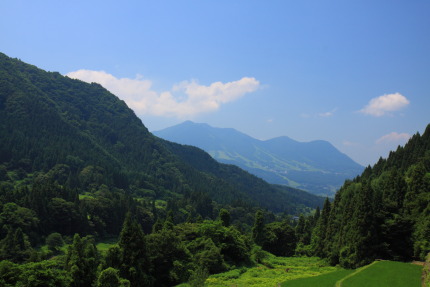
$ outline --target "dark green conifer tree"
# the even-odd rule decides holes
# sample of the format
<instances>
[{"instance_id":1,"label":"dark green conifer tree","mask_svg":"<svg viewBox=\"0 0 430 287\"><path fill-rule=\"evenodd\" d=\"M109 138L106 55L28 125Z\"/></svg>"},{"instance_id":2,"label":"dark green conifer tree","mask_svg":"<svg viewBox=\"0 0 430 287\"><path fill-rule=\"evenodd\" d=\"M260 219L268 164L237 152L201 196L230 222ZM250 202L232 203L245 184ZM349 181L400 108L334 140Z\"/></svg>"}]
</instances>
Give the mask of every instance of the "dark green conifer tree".
<instances>
[{"instance_id":1,"label":"dark green conifer tree","mask_svg":"<svg viewBox=\"0 0 430 287\"><path fill-rule=\"evenodd\" d=\"M170 210L169 211L163 225L163 229L172 230L174 226L174 219L173 212L174 211Z\"/></svg>"},{"instance_id":2,"label":"dark green conifer tree","mask_svg":"<svg viewBox=\"0 0 430 287\"><path fill-rule=\"evenodd\" d=\"M324 252L325 247L326 243L326 236L329 217L331 208L331 204L328 198L327 197L324 203L323 208L317 222L312 235L312 240L313 250L314 254L318 256L323 257L326 255Z\"/></svg>"},{"instance_id":3,"label":"dark green conifer tree","mask_svg":"<svg viewBox=\"0 0 430 287\"><path fill-rule=\"evenodd\" d=\"M146 239L141 227L137 221L131 217L130 212L126 216L120 236L118 244L121 251L121 269L120 267L121 277L128 279L132 287L143 286L151 286L151 281L148 275L149 268L149 264L146 247Z\"/></svg>"},{"instance_id":4,"label":"dark green conifer tree","mask_svg":"<svg viewBox=\"0 0 430 287\"><path fill-rule=\"evenodd\" d=\"M303 243L303 239L305 232L305 218L303 214L300 214L297 224L295 228L295 230L297 241Z\"/></svg>"},{"instance_id":5,"label":"dark green conifer tree","mask_svg":"<svg viewBox=\"0 0 430 287\"><path fill-rule=\"evenodd\" d=\"M222 225L226 227L230 226L230 212L227 210L223 208L221 208L219 214L219 218L221 222Z\"/></svg>"},{"instance_id":6,"label":"dark green conifer tree","mask_svg":"<svg viewBox=\"0 0 430 287\"><path fill-rule=\"evenodd\" d=\"M262 211L258 210L255 215L254 220L254 224L252 230L252 237L254 241L257 245L263 246L265 239L265 234L264 230L265 226L264 219L264 215Z\"/></svg>"},{"instance_id":7,"label":"dark green conifer tree","mask_svg":"<svg viewBox=\"0 0 430 287\"><path fill-rule=\"evenodd\" d=\"M71 287L82 287L91 286L97 277L97 269L99 262L99 256L93 240L91 237L85 237L81 238L79 234L75 234L73 240L73 244L69 246L67 253L66 264L66 269L70 274L72 278Z\"/></svg>"},{"instance_id":8,"label":"dark green conifer tree","mask_svg":"<svg viewBox=\"0 0 430 287\"><path fill-rule=\"evenodd\" d=\"M15 229L9 227L6 237L0 242L0 260L8 260L20 263L26 261L30 256L32 249L29 241L27 236L23 232L21 228L19 227Z\"/></svg>"}]
</instances>

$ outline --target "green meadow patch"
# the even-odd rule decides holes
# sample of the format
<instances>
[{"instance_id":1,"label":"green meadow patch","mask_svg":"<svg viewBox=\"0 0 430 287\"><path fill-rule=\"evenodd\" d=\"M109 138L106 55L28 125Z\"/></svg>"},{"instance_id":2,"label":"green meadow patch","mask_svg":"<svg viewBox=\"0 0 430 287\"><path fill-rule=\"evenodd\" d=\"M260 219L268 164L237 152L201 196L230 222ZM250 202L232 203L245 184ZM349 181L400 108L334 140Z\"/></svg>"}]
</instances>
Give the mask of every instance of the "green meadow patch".
<instances>
[{"instance_id":1,"label":"green meadow patch","mask_svg":"<svg viewBox=\"0 0 430 287\"><path fill-rule=\"evenodd\" d=\"M421 278L422 266L415 265L410 263L397 262L393 261L377 261L361 269L360 269L341 280L335 285L338 287L359 287L363 286L370 287L402 287L406 286L411 287L421 287Z\"/></svg>"},{"instance_id":2,"label":"green meadow patch","mask_svg":"<svg viewBox=\"0 0 430 287\"><path fill-rule=\"evenodd\" d=\"M114 237L110 238L106 238L101 241L100 241L96 243L96 247L98 250L98 251L103 253L105 252L111 247L117 244L118 239L117 237Z\"/></svg>"},{"instance_id":3,"label":"green meadow patch","mask_svg":"<svg viewBox=\"0 0 430 287\"><path fill-rule=\"evenodd\" d=\"M238 287L262 287L271 286L294 287L307 287L311 286L326 287L360 287L364 286L369 287L420 287L420 282L422 267L408 263L389 261L377 261L371 264L355 270L349 270L341 268L329 266L322 260L316 257L277 257L270 255L263 264L253 267L243 267L235 269L222 273L209 276L204 286L219 287L233 286ZM180 286L189 286L187 283Z\"/></svg>"},{"instance_id":4,"label":"green meadow patch","mask_svg":"<svg viewBox=\"0 0 430 287\"><path fill-rule=\"evenodd\" d=\"M205 283L205 286L219 287L224 286L233 286L242 287L240 286L258 287L277 286L283 282L301 278L316 276L328 273L331 273L340 269L335 267L329 266L322 260L316 257L277 257L270 255L265 259L264 264L249 268L243 267L226 272L209 276ZM281 285L285 287L290 285Z\"/></svg>"},{"instance_id":5,"label":"green meadow patch","mask_svg":"<svg viewBox=\"0 0 430 287\"><path fill-rule=\"evenodd\" d=\"M293 280L285 282L280 286L284 287L308 287L312 286L325 287L334 287L337 281L354 272L356 270L338 269L338 270L328 273L322 275L305 278Z\"/></svg>"},{"instance_id":6,"label":"green meadow patch","mask_svg":"<svg viewBox=\"0 0 430 287\"><path fill-rule=\"evenodd\" d=\"M85 194L79 194L78 197L79 195L79 200L82 200L87 198L91 199L95 199L95 198L91 193L87 192L83 193Z\"/></svg>"}]
</instances>

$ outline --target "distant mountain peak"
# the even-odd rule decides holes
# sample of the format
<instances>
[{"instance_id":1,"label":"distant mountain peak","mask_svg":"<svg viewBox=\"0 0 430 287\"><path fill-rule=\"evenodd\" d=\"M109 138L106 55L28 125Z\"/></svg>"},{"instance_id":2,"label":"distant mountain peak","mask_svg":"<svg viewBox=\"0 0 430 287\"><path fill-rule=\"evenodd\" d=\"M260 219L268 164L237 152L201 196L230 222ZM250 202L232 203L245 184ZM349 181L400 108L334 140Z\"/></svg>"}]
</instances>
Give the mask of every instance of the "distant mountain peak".
<instances>
[{"instance_id":1,"label":"distant mountain peak","mask_svg":"<svg viewBox=\"0 0 430 287\"><path fill-rule=\"evenodd\" d=\"M214 158L223 163L234 164L262 178L271 183L288 185L310 191L314 193L332 196L345 180L357 176L364 168L336 149L330 142L322 140L316 140L308 142L299 142L287 136L282 136L263 141L254 138L232 128L216 128L209 125L187 121L178 125L154 132L154 134L164 139L182 144L193 145L207 151Z\"/></svg>"}]
</instances>

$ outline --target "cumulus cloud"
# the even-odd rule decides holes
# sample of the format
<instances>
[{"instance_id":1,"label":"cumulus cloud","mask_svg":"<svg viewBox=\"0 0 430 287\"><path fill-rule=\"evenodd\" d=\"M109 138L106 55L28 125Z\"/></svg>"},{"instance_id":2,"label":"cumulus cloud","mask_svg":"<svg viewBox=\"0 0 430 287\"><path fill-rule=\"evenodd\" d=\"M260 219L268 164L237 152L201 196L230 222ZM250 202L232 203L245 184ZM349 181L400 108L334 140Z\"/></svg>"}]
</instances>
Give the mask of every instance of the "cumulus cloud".
<instances>
[{"instance_id":1,"label":"cumulus cloud","mask_svg":"<svg viewBox=\"0 0 430 287\"><path fill-rule=\"evenodd\" d=\"M408 99L399 93L395 93L393 94L388 94L371 99L367 106L364 107L360 112L370 115L378 117L382 116L390 112L397 111L405 107L410 103Z\"/></svg>"},{"instance_id":2,"label":"cumulus cloud","mask_svg":"<svg viewBox=\"0 0 430 287\"><path fill-rule=\"evenodd\" d=\"M219 82L215 82L207 86L201 85L195 80L182 82L173 86L171 90L162 92L157 92L152 89L152 82L139 75L134 79L126 78L117 78L110 74L103 71L79 70L67 74L68 77L82 80L89 83L94 82L98 83L123 100L138 114L142 115L146 114L160 116L183 117L196 115L202 113L210 112L219 109L221 105L235 100L249 93L256 91L260 85L259 81L254 78L248 77L244 77L239 80L225 83Z\"/></svg>"},{"instance_id":3,"label":"cumulus cloud","mask_svg":"<svg viewBox=\"0 0 430 287\"><path fill-rule=\"evenodd\" d=\"M412 136L408 135L410 134L404 133L390 132L392 133L383 136L376 140L376 144L393 143L397 143L399 144L404 143Z\"/></svg>"}]
</instances>

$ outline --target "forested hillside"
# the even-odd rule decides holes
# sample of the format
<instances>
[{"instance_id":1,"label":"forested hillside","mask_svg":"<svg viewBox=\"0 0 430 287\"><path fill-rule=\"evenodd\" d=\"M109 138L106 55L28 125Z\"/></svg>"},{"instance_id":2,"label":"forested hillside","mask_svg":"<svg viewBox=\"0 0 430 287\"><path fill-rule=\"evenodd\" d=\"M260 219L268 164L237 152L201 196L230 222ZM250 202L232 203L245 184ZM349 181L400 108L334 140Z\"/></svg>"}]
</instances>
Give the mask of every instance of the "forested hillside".
<instances>
[{"instance_id":1,"label":"forested hillside","mask_svg":"<svg viewBox=\"0 0 430 287\"><path fill-rule=\"evenodd\" d=\"M414 135L404 147L400 147L395 151L391 152L387 159L381 159L372 167L368 166L361 175L353 180L346 182L336 195L333 202L326 201L316 226L312 232L312 238L302 245L303 251L312 250L312 254L328 258L332 264L340 264L346 267L355 267L364 265L378 258L396 260L409 260L413 258L423 260L430 250L430 124L422 135L418 134Z\"/></svg>"},{"instance_id":2,"label":"forested hillside","mask_svg":"<svg viewBox=\"0 0 430 287\"><path fill-rule=\"evenodd\" d=\"M323 203L323 199L299 190L271 185L234 166L219 164L202 150L161 140L149 133L138 117L120 100L98 84L89 84L62 76L58 73L47 72L0 53L0 286L105 286L103 282L115 278L139 287L142 281L146 286L170 286L187 280L200 271L205 274L226 270L232 266L251 262L252 240L247 235L254 223L254 214L260 208L265 209L265 222L284 220L291 223L291 215L310 212ZM95 241L118 237L118 242L102 254L95 246ZM283 228L291 231L292 227L287 223Z\"/></svg>"},{"instance_id":3,"label":"forested hillside","mask_svg":"<svg viewBox=\"0 0 430 287\"><path fill-rule=\"evenodd\" d=\"M223 204L229 204L235 201L244 201L254 205L260 205L277 212L288 210L294 213L294 204L303 202L291 202L288 196L260 180L236 168L218 164L200 150L193 150L162 141L150 134L142 123L125 104L98 84L89 84L64 77L57 73L49 73L1 54L0 132L2 142L0 146L0 162L5 170L9 172L18 170L22 173L48 172L57 165L65 165L55 171L65 172L60 176L67 177L67 187L88 191L82 182L92 180L81 176L97 177L97 184L127 190L133 193L160 199L165 197L180 196L186 193L202 193ZM191 152L194 161L200 161L200 170L179 159L172 151L182 154ZM270 200L262 202L260 196L276 201L276 206L270 204ZM315 207L322 200L315 197L315 202L309 205ZM247 188L243 190L240 181L248 181ZM231 174L235 177L226 178Z\"/></svg>"},{"instance_id":4,"label":"forested hillside","mask_svg":"<svg viewBox=\"0 0 430 287\"><path fill-rule=\"evenodd\" d=\"M210 274L261 264L270 269L269 252L277 256L314 255L327 258L331 263L353 268L367 263L377 258L400 260L422 259L430 250L430 125L423 135L416 134L408 143L343 185L332 202L326 199L322 208L322 199L308 193L278 185L271 185L235 166L220 164L200 149L161 140L152 135L126 104L97 84L89 84L48 72L0 54L0 286L123 286L172 286L186 281L192 286L200 286ZM291 217L300 214L298 221Z\"/></svg>"}]
</instances>

